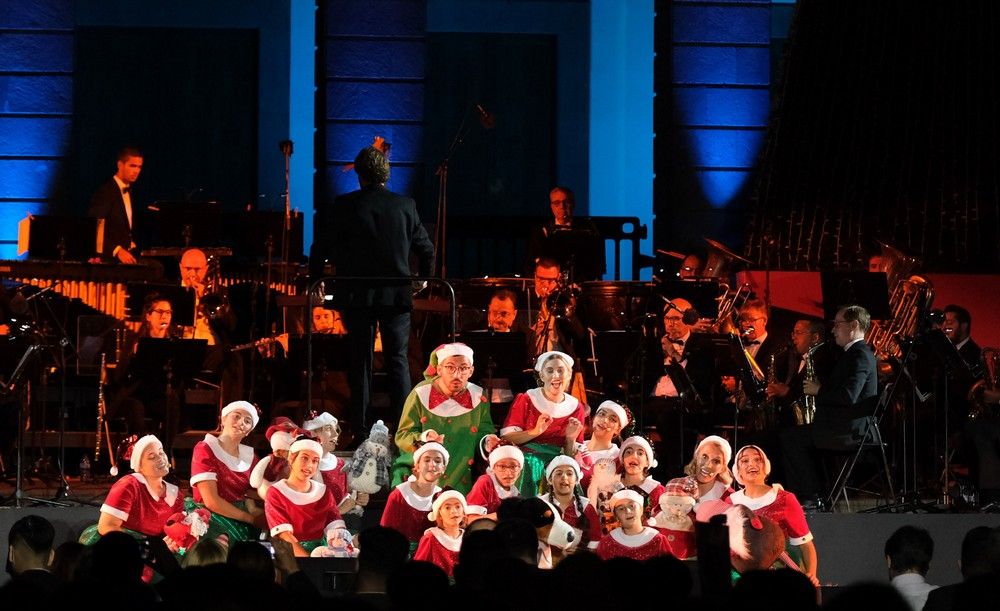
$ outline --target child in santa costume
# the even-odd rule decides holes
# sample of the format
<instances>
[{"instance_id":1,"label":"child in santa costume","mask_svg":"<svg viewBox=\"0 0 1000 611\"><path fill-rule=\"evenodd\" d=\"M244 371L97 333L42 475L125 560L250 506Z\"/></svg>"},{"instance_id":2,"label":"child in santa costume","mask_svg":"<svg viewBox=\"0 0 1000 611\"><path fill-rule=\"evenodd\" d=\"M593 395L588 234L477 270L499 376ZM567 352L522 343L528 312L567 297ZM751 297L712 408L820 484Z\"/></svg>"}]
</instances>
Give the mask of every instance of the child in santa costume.
<instances>
[{"instance_id":1,"label":"child in santa costume","mask_svg":"<svg viewBox=\"0 0 1000 611\"><path fill-rule=\"evenodd\" d=\"M733 477L728 465L732 455L731 446L727 440L721 437L713 435L704 438L696 447L691 461L685 466L684 473L696 480L698 487L698 493L696 497L696 508L703 502L714 500L721 500L726 501L733 492L731 485Z\"/></svg>"},{"instance_id":2,"label":"child in santa costume","mask_svg":"<svg viewBox=\"0 0 1000 611\"><path fill-rule=\"evenodd\" d=\"M445 470L450 458L448 451L440 443L430 442L419 446L413 454L414 461L413 474L408 480L395 487L389 494L381 519L381 526L395 529L404 535L410 543L410 555L416 551L417 544L426 531L435 525L429 520L428 515L432 510L433 498L442 489L437 485Z\"/></svg>"},{"instance_id":3,"label":"child in santa costume","mask_svg":"<svg viewBox=\"0 0 1000 611\"><path fill-rule=\"evenodd\" d=\"M806 520L804 512L795 495L785 490L778 484L771 485L764 482L771 472L771 465L769 459L760 447L753 445L746 445L739 450L734 459L734 469L737 483L744 485L743 489L732 494L729 499L732 503L746 506L756 514L771 519L782 529L787 541L789 556L800 565L802 572L817 586L817 556L812 534Z\"/></svg>"},{"instance_id":4,"label":"child in santa costume","mask_svg":"<svg viewBox=\"0 0 1000 611\"><path fill-rule=\"evenodd\" d=\"M454 568L458 561L462 540L464 523L466 512L466 500L462 494L456 490L445 490L437 495L432 504L432 509L427 517L437 525L428 529L420 540L413 560L430 562L441 568L451 579L454 574Z\"/></svg>"},{"instance_id":5,"label":"child in santa costume","mask_svg":"<svg viewBox=\"0 0 1000 611\"><path fill-rule=\"evenodd\" d=\"M666 537L654 528L643 525L642 509L644 500L641 494L634 490L625 489L617 492L612 496L611 502L615 517L620 525L602 538L597 547L597 555L603 559L626 557L641 561L657 556L670 554L670 547Z\"/></svg>"},{"instance_id":6,"label":"child in santa costume","mask_svg":"<svg viewBox=\"0 0 1000 611\"><path fill-rule=\"evenodd\" d=\"M344 461L338 458L335 453L340 433L340 427L337 418L326 411L317 415L314 411L311 418L304 422L303 428L311 433L322 446L324 453L320 461L319 472L313 477L324 483L331 492L338 503L338 508L342 516L356 507L363 507L367 505L370 496L362 492L352 493L348 488Z\"/></svg>"},{"instance_id":7,"label":"child in santa costume","mask_svg":"<svg viewBox=\"0 0 1000 611\"><path fill-rule=\"evenodd\" d=\"M589 485L594 464L601 460L618 460L620 453L620 447L614 443L624 429L630 422L629 414L624 407L610 400L606 400L599 406L592 419L592 429L590 439L576 445L575 458L580 465L582 476L579 481L585 491Z\"/></svg>"},{"instance_id":8,"label":"child in santa costume","mask_svg":"<svg viewBox=\"0 0 1000 611\"><path fill-rule=\"evenodd\" d=\"M691 476L669 480L664 487L664 492L659 498L658 509L649 520L649 525L654 527L666 537L673 555L680 559L694 558L697 554L694 522L690 514L694 510L698 490L697 483Z\"/></svg>"},{"instance_id":9,"label":"child in santa costume","mask_svg":"<svg viewBox=\"0 0 1000 611\"><path fill-rule=\"evenodd\" d=\"M498 442L490 413L490 406L482 388L468 381L474 371L473 350L465 344L452 343L440 346L431 354L430 363L424 374L425 380L415 386L405 401L394 441L401 454L394 463L392 485L397 486L409 477L414 466L413 455L417 441L435 441L447 447L451 458L440 485L467 492L471 489L473 482L471 467L477 450L485 445L488 451Z\"/></svg>"},{"instance_id":10,"label":"child in santa costume","mask_svg":"<svg viewBox=\"0 0 1000 611\"><path fill-rule=\"evenodd\" d=\"M304 436L299 438L289 447L290 472L288 477L275 483L269 488L265 501L265 509L271 537L278 537L290 543L296 556L307 557L312 550L325 544L335 548L334 539L350 541L352 536L345 530L345 525L332 494L323 483L312 478L318 470L320 458L323 452L322 446L313 439Z\"/></svg>"},{"instance_id":11,"label":"child in santa costume","mask_svg":"<svg viewBox=\"0 0 1000 611\"><path fill-rule=\"evenodd\" d=\"M525 463L519 487L523 496L536 496L539 492L539 486L544 478L544 467L558 454L575 455L578 444L584 441L584 422L588 408L568 392L573 379L573 358L563 352L550 351L542 354L536 360L534 369L539 379L539 387L518 395L512 403L500 433L504 440L521 447L525 454Z\"/></svg>"},{"instance_id":12,"label":"child in santa costume","mask_svg":"<svg viewBox=\"0 0 1000 611\"><path fill-rule=\"evenodd\" d=\"M620 459L622 467L622 484L627 488L634 488L640 490L645 497L644 512L644 518L648 519L654 507L658 507L660 495L664 492L664 486L658 481L649 475L649 471L657 465L651 445L648 440L640 436L631 436L622 443Z\"/></svg>"},{"instance_id":13,"label":"child in santa costume","mask_svg":"<svg viewBox=\"0 0 1000 611\"><path fill-rule=\"evenodd\" d=\"M496 520L496 512L503 499L520 496L519 491L515 483L519 479L524 463L524 455L518 447L513 445L503 444L496 447L489 455L489 466L486 473L480 476L467 496L468 512Z\"/></svg>"},{"instance_id":14,"label":"child in santa costume","mask_svg":"<svg viewBox=\"0 0 1000 611\"><path fill-rule=\"evenodd\" d=\"M113 531L124 531L137 536L163 536L165 526L171 516L183 510L183 498L177 486L163 480L169 471L169 462L160 440L151 434L137 440L131 448L130 463L133 472L117 481L110 490L103 504L97 525L88 527L79 540L86 545L94 543L102 536ZM173 552L179 547L171 541L166 542Z\"/></svg>"},{"instance_id":15,"label":"child in santa costume","mask_svg":"<svg viewBox=\"0 0 1000 611\"><path fill-rule=\"evenodd\" d=\"M577 494L577 487L582 474L579 464L575 459L562 455L553 459L546 468L546 480L550 491L543 498L559 511L563 520L571 526L576 534L576 543L573 548L595 550L602 536L601 520L596 510L589 502L588 497Z\"/></svg>"},{"instance_id":16,"label":"child in santa costume","mask_svg":"<svg viewBox=\"0 0 1000 611\"><path fill-rule=\"evenodd\" d=\"M221 431L218 435L206 434L204 439L195 445L192 455L190 484L193 490L193 497L185 498L185 510L190 511L198 507L204 507L213 512L208 534L211 538L226 533L231 542L258 539L261 528L265 528L267 523L263 508L258 505L259 498L250 483L250 475L258 460L252 448L241 443L259 422L257 407L246 401L235 401L224 407L220 414Z\"/></svg>"}]
</instances>

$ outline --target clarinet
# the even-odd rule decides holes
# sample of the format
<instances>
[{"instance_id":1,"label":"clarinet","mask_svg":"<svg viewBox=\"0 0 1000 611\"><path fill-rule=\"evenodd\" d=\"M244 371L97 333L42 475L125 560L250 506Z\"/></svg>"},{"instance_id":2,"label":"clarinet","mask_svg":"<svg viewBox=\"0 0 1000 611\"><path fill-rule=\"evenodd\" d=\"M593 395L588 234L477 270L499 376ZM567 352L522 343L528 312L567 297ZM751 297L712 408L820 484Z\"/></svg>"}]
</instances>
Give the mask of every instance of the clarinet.
<instances>
[{"instance_id":1,"label":"clarinet","mask_svg":"<svg viewBox=\"0 0 1000 611\"><path fill-rule=\"evenodd\" d=\"M100 367L98 381L97 414L96 438L94 452L94 460L95 464L99 460L101 447L105 412L104 383L105 383L105 353L101 353Z\"/></svg>"}]
</instances>

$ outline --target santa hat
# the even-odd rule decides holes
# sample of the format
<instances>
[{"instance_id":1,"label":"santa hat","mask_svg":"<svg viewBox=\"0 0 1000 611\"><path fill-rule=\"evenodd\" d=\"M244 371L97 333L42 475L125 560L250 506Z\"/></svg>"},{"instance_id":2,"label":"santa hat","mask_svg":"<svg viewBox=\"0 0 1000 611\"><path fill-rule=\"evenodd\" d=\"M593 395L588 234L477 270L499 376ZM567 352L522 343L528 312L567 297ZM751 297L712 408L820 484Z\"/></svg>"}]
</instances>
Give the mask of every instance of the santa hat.
<instances>
[{"instance_id":1,"label":"santa hat","mask_svg":"<svg viewBox=\"0 0 1000 611\"><path fill-rule=\"evenodd\" d=\"M320 443L309 437L301 436L293 442L289 448L289 454L291 455L304 450L310 451L316 454L317 456L322 457L324 452Z\"/></svg>"},{"instance_id":2,"label":"santa hat","mask_svg":"<svg viewBox=\"0 0 1000 611\"><path fill-rule=\"evenodd\" d=\"M649 468L651 469L656 467L658 463L655 459L655 456L651 445L648 440L641 436L631 436L622 443L620 456L623 456L626 448L630 446L640 446L645 452L649 461Z\"/></svg>"},{"instance_id":3,"label":"santa hat","mask_svg":"<svg viewBox=\"0 0 1000 611\"><path fill-rule=\"evenodd\" d=\"M473 364L473 350L465 344L456 342L456 343L445 344L437 348L435 351L439 363L452 356L463 356L467 358L470 364Z\"/></svg>"},{"instance_id":4,"label":"santa hat","mask_svg":"<svg viewBox=\"0 0 1000 611\"><path fill-rule=\"evenodd\" d=\"M272 451L287 450L294 440L296 432L300 429L289 419L284 417L280 417L275 419L273 424L265 431L265 437L270 443Z\"/></svg>"},{"instance_id":5,"label":"santa hat","mask_svg":"<svg viewBox=\"0 0 1000 611\"><path fill-rule=\"evenodd\" d=\"M337 418L327 412L316 415L311 419L307 420L303 423L303 428L312 431L314 431L328 425L332 425L335 429L338 424Z\"/></svg>"},{"instance_id":6,"label":"santa hat","mask_svg":"<svg viewBox=\"0 0 1000 611\"><path fill-rule=\"evenodd\" d=\"M730 443L725 439L719 436L711 435L704 438L695 449L694 456L697 457L704 445L708 443L713 443L718 445L721 449L724 459L724 464L728 466L731 461L732 455L732 449Z\"/></svg>"},{"instance_id":7,"label":"santa hat","mask_svg":"<svg viewBox=\"0 0 1000 611\"><path fill-rule=\"evenodd\" d=\"M630 420L628 413L624 407L610 400L606 400L599 405L596 413L603 409L607 409L615 413L619 420L622 428L624 428L629 424Z\"/></svg>"},{"instance_id":8,"label":"santa hat","mask_svg":"<svg viewBox=\"0 0 1000 611\"><path fill-rule=\"evenodd\" d=\"M147 435L138 439L131 447L128 457L130 461L130 466L133 472L138 472L142 454L148 446L155 445L162 448L162 443L155 435Z\"/></svg>"},{"instance_id":9,"label":"santa hat","mask_svg":"<svg viewBox=\"0 0 1000 611\"><path fill-rule=\"evenodd\" d=\"M609 504L612 509L618 505L630 502L636 503L641 510L644 504L644 498L637 491L627 488L625 488L614 493L611 498Z\"/></svg>"},{"instance_id":10,"label":"santa hat","mask_svg":"<svg viewBox=\"0 0 1000 611\"><path fill-rule=\"evenodd\" d=\"M504 459L514 459L519 465L522 469L524 465L524 456L522 451L515 445L498 445L489 455L489 465L491 470L497 462Z\"/></svg>"},{"instance_id":11,"label":"santa hat","mask_svg":"<svg viewBox=\"0 0 1000 611\"><path fill-rule=\"evenodd\" d=\"M559 455L550 461L545 470L546 480L551 482L553 471L557 468L563 466L569 466L573 468L578 482L583 478L580 466L574 458L564 455Z\"/></svg>"},{"instance_id":12,"label":"santa hat","mask_svg":"<svg viewBox=\"0 0 1000 611\"><path fill-rule=\"evenodd\" d=\"M660 502L661 506L672 498L674 502L680 502L687 503L694 506L699 495L697 484L693 477L682 477L669 480L664 487L664 491L660 497Z\"/></svg>"},{"instance_id":13,"label":"santa hat","mask_svg":"<svg viewBox=\"0 0 1000 611\"><path fill-rule=\"evenodd\" d=\"M463 512L467 512L468 506L464 495L458 491L453 489L449 489L441 492L437 495L432 503L432 507L431 511L428 515L428 519L432 522L436 522L440 508L444 503L450 499L458 500L462 506Z\"/></svg>"},{"instance_id":14,"label":"santa hat","mask_svg":"<svg viewBox=\"0 0 1000 611\"><path fill-rule=\"evenodd\" d=\"M545 362L551 358L558 357L565 361L568 366L571 370L574 364L574 359L564 352L556 351L549 351L541 354L537 359L534 367L535 371L540 373Z\"/></svg>"},{"instance_id":15,"label":"santa hat","mask_svg":"<svg viewBox=\"0 0 1000 611\"><path fill-rule=\"evenodd\" d=\"M450 456L447 450L442 444L435 442L428 442L419 446L413 453L413 461L415 466L419 461L421 456L425 453L431 451L438 451L443 457L445 468L449 464Z\"/></svg>"},{"instance_id":16,"label":"santa hat","mask_svg":"<svg viewBox=\"0 0 1000 611\"><path fill-rule=\"evenodd\" d=\"M256 427L259 421L259 416L257 408L249 402L240 400L232 402L223 408L221 412L221 417L224 418L230 413L236 410L242 410L248 413L252 419L252 428Z\"/></svg>"},{"instance_id":17,"label":"santa hat","mask_svg":"<svg viewBox=\"0 0 1000 611\"><path fill-rule=\"evenodd\" d=\"M745 485L739 476L738 463L742 454L749 449L754 449L758 451L763 459L764 473L765 478L771 474L771 464L769 459L764 451L758 446L750 444L742 447L736 454L733 460L732 469L735 480L741 485Z\"/></svg>"}]
</instances>

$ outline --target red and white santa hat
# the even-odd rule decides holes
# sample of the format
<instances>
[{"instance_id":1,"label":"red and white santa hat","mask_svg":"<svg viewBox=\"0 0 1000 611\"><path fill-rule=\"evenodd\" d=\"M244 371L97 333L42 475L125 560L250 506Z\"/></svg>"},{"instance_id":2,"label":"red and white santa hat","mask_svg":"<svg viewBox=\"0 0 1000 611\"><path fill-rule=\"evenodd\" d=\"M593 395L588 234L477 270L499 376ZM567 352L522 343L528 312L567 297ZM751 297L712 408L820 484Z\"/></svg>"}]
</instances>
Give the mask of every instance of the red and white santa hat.
<instances>
[{"instance_id":1,"label":"red and white santa hat","mask_svg":"<svg viewBox=\"0 0 1000 611\"><path fill-rule=\"evenodd\" d=\"M255 428L259 422L259 415L256 406L246 401L240 400L229 403L221 410L221 417L224 418L230 413L237 410L241 410L246 412L252 417L252 428Z\"/></svg>"},{"instance_id":2,"label":"red and white santa hat","mask_svg":"<svg viewBox=\"0 0 1000 611\"><path fill-rule=\"evenodd\" d=\"M732 449L730 443L725 439L719 436L714 435L710 435L701 440L695 450L694 456L697 457L703 446L709 443L713 443L719 446L724 458L724 463L728 466L732 458Z\"/></svg>"},{"instance_id":3,"label":"red and white santa hat","mask_svg":"<svg viewBox=\"0 0 1000 611\"><path fill-rule=\"evenodd\" d=\"M468 505L463 494L457 490L451 489L442 491L438 494L432 503L432 509L427 518L432 522L436 522L440 508L444 503L450 499L458 500L462 506L464 512L468 512Z\"/></svg>"},{"instance_id":4,"label":"red and white santa hat","mask_svg":"<svg viewBox=\"0 0 1000 611\"><path fill-rule=\"evenodd\" d=\"M284 417L280 417L275 419L273 423L265 432L265 436L270 444L272 451L287 450L294 441L299 428L296 424L289 419Z\"/></svg>"},{"instance_id":5,"label":"red and white santa hat","mask_svg":"<svg viewBox=\"0 0 1000 611\"><path fill-rule=\"evenodd\" d=\"M313 438L305 436L301 436L293 442L289 448L289 454L292 455L304 450L314 452L317 456L322 457L324 452L321 444Z\"/></svg>"},{"instance_id":6,"label":"red and white santa hat","mask_svg":"<svg viewBox=\"0 0 1000 611\"><path fill-rule=\"evenodd\" d=\"M129 458L131 470L138 473L142 454L146 448L152 445L158 446L162 449L162 443L155 435L147 435L138 439L132 446Z\"/></svg>"},{"instance_id":7,"label":"red and white santa hat","mask_svg":"<svg viewBox=\"0 0 1000 611\"><path fill-rule=\"evenodd\" d=\"M574 359L566 353L558 351L549 351L541 354L536 360L535 367L534 366L535 371L540 373L546 361L547 361L551 358L557 357L562 359L571 370L574 364Z\"/></svg>"},{"instance_id":8,"label":"red and white santa hat","mask_svg":"<svg viewBox=\"0 0 1000 611\"><path fill-rule=\"evenodd\" d=\"M599 405L596 413L603 409L609 410L616 414L620 422L621 427L624 428L629 424L630 420L627 412L623 406L610 400L606 400Z\"/></svg>"},{"instance_id":9,"label":"red and white santa hat","mask_svg":"<svg viewBox=\"0 0 1000 611\"><path fill-rule=\"evenodd\" d=\"M645 452L649 461L649 468L651 469L656 467L658 463L650 443L646 438L637 435L628 438L622 443L621 448L620 456L623 456L627 447L632 446L640 446Z\"/></svg>"},{"instance_id":10,"label":"red and white santa hat","mask_svg":"<svg viewBox=\"0 0 1000 611\"><path fill-rule=\"evenodd\" d=\"M573 468L576 474L577 481L579 482L583 477L581 469L579 465L575 459L569 456L563 455L559 455L552 459L546 467L545 471L546 479L547 481L551 482L552 474L556 468L564 466L569 466Z\"/></svg>"},{"instance_id":11,"label":"red and white santa hat","mask_svg":"<svg viewBox=\"0 0 1000 611\"><path fill-rule=\"evenodd\" d=\"M636 503L641 510L644 504L644 500L641 494L634 490L627 488L614 492L609 502L611 509L621 504L630 503L628 502Z\"/></svg>"},{"instance_id":12,"label":"red and white santa hat","mask_svg":"<svg viewBox=\"0 0 1000 611\"><path fill-rule=\"evenodd\" d=\"M663 493L660 497L660 502L661 506L666 502L678 502L687 503L694 506L699 495L699 492L696 480L690 476L671 479L665 484Z\"/></svg>"},{"instance_id":13,"label":"red and white santa hat","mask_svg":"<svg viewBox=\"0 0 1000 611\"><path fill-rule=\"evenodd\" d=\"M456 342L442 345L435 350L438 364L442 362L447 358L454 356L464 356L468 359L470 364L473 364L473 351L471 347L462 343Z\"/></svg>"},{"instance_id":14,"label":"red and white santa hat","mask_svg":"<svg viewBox=\"0 0 1000 611\"><path fill-rule=\"evenodd\" d=\"M338 421L336 417L327 412L324 412L311 419L307 420L303 423L303 428L312 431L317 430L325 426L330 425L336 428L338 424Z\"/></svg>"},{"instance_id":15,"label":"red and white santa hat","mask_svg":"<svg viewBox=\"0 0 1000 611\"><path fill-rule=\"evenodd\" d=\"M422 455L430 451L435 451L440 453L443 457L445 468L448 464L450 459L449 453L443 445L437 442L427 442L419 446L413 453L413 462L415 466L418 463Z\"/></svg>"},{"instance_id":16,"label":"red and white santa hat","mask_svg":"<svg viewBox=\"0 0 1000 611\"><path fill-rule=\"evenodd\" d=\"M738 465L741 455L746 451L750 449L757 450L761 455L763 462L765 479L771 472L771 463L765 452L758 446L749 444L740 448L739 450L733 458L732 469L736 482L743 486L744 484L739 475Z\"/></svg>"},{"instance_id":17,"label":"red and white santa hat","mask_svg":"<svg viewBox=\"0 0 1000 611\"><path fill-rule=\"evenodd\" d=\"M524 456L520 448L515 445L498 445L489 455L489 465L491 470L499 460L508 459L512 459L516 460L522 469L524 465Z\"/></svg>"}]
</instances>

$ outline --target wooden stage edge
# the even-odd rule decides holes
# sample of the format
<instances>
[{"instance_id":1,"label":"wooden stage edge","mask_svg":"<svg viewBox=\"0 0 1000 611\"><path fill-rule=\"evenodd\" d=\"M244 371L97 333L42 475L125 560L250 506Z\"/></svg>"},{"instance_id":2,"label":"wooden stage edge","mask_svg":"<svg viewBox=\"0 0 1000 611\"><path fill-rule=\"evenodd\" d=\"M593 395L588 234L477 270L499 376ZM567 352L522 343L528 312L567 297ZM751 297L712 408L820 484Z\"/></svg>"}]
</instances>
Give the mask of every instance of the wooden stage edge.
<instances>
[{"instance_id":1,"label":"wooden stage edge","mask_svg":"<svg viewBox=\"0 0 1000 611\"><path fill-rule=\"evenodd\" d=\"M958 567L961 542L966 532L977 526L1000 527L1000 514L986 513L895 513L873 514L845 513L816 513L807 516L816 543L819 559L819 574L824 585L842 586L861 581L888 581L883 552L885 540L901 525L914 525L927 529L935 540L935 550L927 581L933 584L940 585L959 582L961 578ZM21 517L30 513L42 515L52 521L56 529L58 543L76 538L85 527L97 521L100 505L108 488L108 483L83 483L70 479L70 496L74 504L69 507L32 506L26 500L23 507L17 509L10 498L14 491L10 482L0 483L0 494L6 502L0 509L0 554L7 555L7 534L12 524ZM52 482L35 481L24 487L23 495L51 500L56 492ZM0 585L8 578L6 574L1 574ZM366 515L366 521L375 517ZM378 505L371 510L381 510Z\"/></svg>"}]
</instances>

